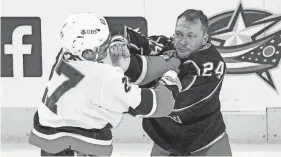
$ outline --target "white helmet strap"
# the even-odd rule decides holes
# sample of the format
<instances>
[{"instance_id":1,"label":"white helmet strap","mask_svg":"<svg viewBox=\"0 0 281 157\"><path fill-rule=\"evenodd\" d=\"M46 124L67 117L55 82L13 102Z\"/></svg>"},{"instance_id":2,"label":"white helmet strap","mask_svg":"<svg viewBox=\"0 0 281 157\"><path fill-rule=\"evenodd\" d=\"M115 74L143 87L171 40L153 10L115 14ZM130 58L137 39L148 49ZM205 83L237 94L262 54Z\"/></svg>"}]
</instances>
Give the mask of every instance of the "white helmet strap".
<instances>
[{"instance_id":1,"label":"white helmet strap","mask_svg":"<svg viewBox=\"0 0 281 157\"><path fill-rule=\"evenodd\" d=\"M97 61L99 56L99 54L97 53L95 53L96 57L95 56L95 61Z\"/></svg>"}]
</instances>

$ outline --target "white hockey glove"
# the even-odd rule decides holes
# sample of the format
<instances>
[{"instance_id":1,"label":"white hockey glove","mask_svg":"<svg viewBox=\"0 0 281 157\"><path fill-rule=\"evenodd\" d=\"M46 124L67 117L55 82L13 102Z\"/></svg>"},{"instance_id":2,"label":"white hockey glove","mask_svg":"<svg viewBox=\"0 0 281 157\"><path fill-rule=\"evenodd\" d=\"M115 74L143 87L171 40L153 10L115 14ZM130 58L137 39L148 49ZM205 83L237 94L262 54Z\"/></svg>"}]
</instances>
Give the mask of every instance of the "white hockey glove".
<instances>
[{"instance_id":1,"label":"white hockey glove","mask_svg":"<svg viewBox=\"0 0 281 157\"><path fill-rule=\"evenodd\" d=\"M122 41L112 41L109 47L109 52L113 66L117 66L121 67L124 71L125 72L126 72L129 66L130 62L130 53L128 48L127 43L126 43Z\"/></svg>"},{"instance_id":2,"label":"white hockey glove","mask_svg":"<svg viewBox=\"0 0 281 157\"><path fill-rule=\"evenodd\" d=\"M182 89L182 86L180 81L178 77L176 72L171 70L163 74L161 78L158 83L159 84L166 86L173 94L174 98L177 96Z\"/></svg>"}]
</instances>

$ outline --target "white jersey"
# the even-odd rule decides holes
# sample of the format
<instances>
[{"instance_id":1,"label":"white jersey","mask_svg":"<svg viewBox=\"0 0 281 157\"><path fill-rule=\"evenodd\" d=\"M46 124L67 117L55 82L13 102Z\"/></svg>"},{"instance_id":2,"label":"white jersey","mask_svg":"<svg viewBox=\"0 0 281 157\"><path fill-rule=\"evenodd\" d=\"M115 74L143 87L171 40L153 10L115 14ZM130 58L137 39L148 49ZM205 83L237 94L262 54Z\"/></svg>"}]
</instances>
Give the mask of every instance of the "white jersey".
<instances>
[{"instance_id":1,"label":"white jersey","mask_svg":"<svg viewBox=\"0 0 281 157\"><path fill-rule=\"evenodd\" d=\"M119 67L114 67L110 65L91 61L69 61L61 60L54 71L53 76L49 82L47 88L47 94L44 103L40 104L38 111L40 122L43 125L54 127L68 126L79 127L87 129L95 128L98 129L105 127L109 123L115 128L121 121L123 113L128 111L129 107L135 108L141 103L141 89L136 85L129 85L128 78L124 76L123 70Z\"/></svg>"},{"instance_id":2,"label":"white jersey","mask_svg":"<svg viewBox=\"0 0 281 157\"><path fill-rule=\"evenodd\" d=\"M29 143L42 149L48 152L55 153L59 152L70 147L75 150L91 154L107 156L112 149L112 137L111 128L117 126L121 121L123 113L128 113L133 116L144 117L160 117L169 115L174 107L174 98L170 88L174 89L172 86L159 84L154 88L139 88L138 85L130 84L128 78L124 76L123 68L118 67L114 67L109 64L101 63L90 61L67 61L63 59L59 60L59 54L56 61L60 61L54 65L50 76L50 80L45 91L42 101L33 119L33 128L29 137ZM104 154L106 151L108 154ZM99 147L101 145L104 147Z\"/></svg>"}]
</instances>

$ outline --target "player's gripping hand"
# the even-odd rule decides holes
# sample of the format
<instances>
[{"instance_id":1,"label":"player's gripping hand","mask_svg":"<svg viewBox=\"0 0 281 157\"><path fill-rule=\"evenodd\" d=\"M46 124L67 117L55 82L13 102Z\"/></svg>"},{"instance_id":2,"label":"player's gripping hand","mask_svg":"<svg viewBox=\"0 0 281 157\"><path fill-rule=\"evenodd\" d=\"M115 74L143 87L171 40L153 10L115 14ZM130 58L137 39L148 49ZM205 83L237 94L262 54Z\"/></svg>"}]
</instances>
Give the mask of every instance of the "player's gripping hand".
<instances>
[{"instance_id":1,"label":"player's gripping hand","mask_svg":"<svg viewBox=\"0 0 281 157\"><path fill-rule=\"evenodd\" d=\"M167 60L173 57L176 57L176 50L168 50L164 52L159 56L163 56L162 57Z\"/></svg>"},{"instance_id":2,"label":"player's gripping hand","mask_svg":"<svg viewBox=\"0 0 281 157\"><path fill-rule=\"evenodd\" d=\"M166 69L167 71L172 70L176 72L177 73L179 73L180 72L179 67L181 63L181 60L180 59L176 57L176 51L174 50L168 50L164 52L163 52L160 56L166 60L167 65L167 69Z\"/></svg>"},{"instance_id":3,"label":"player's gripping hand","mask_svg":"<svg viewBox=\"0 0 281 157\"><path fill-rule=\"evenodd\" d=\"M182 89L182 86L180 81L176 72L172 70L170 70L163 74L161 78L158 83L159 84L166 86L173 94L174 98L177 96Z\"/></svg>"},{"instance_id":4,"label":"player's gripping hand","mask_svg":"<svg viewBox=\"0 0 281 157\"><path fill-rule=\"evenodd\" d=\"M127 43L120 41L114 41L110 44L109 48L109 52L113 66L117 66L121 67L124 71L125 73L128 68L130 63L130 53L128 48Z\"/></svg>"},{"instance_id":5,"label":"player's gripping hand","mask_svg":"<svg viewBox=\"0 0 281 157\"><path fill-rule=\"evenodd\" d=\"M181 60L179 58L173 57L171 58L170 58L167 60L166 61L167 65L166 63L167 67L166 65L167 69L167 71L171 70L177 73L179 73L180 72L179 67L181 64Z\"/></svg>"}]
</instances>

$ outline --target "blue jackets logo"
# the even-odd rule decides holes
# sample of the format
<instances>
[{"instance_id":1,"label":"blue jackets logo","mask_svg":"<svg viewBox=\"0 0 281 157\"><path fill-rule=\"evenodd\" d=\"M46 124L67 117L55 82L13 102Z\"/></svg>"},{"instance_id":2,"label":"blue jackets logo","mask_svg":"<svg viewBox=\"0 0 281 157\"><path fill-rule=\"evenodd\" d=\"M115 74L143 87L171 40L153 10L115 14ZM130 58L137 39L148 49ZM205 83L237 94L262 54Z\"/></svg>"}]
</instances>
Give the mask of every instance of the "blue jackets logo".
<instances>
[{"instance_id":1,"label":"blue jackets logo","mask_svg":"<svg viewBox=\"0 0 281 157\"><path fill-rule=\"evenodd\" d=\"M225 61L227 66L227 74L256 74L269 85L276 90L274 83L269 70L277 67L280 61L281 55L281 15L273 14L264 10L252 9L244 9L241 2L234 11L226 11L210 18L209 19L209 31L211 43L215 45L221 54Z\"/></svg>"},{"instance_id":2,"label":"blue jackets logo","mask_svg":"<svg viewBox=\"0 0 281 157\"><path fill-rule=\"evenodd\" d=\"M41 22L40 18L36 17L1 17L1 24L2 22L1 29L1 77L14 77L18 78L23 77L42 77L42 54L41 31Z\"/></svg>"}]
</instances>

